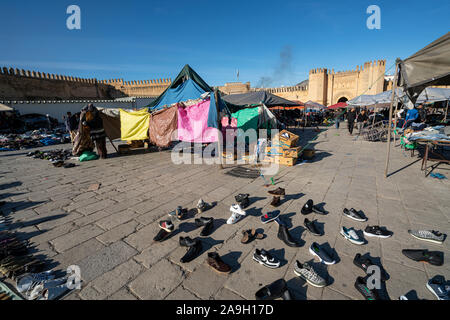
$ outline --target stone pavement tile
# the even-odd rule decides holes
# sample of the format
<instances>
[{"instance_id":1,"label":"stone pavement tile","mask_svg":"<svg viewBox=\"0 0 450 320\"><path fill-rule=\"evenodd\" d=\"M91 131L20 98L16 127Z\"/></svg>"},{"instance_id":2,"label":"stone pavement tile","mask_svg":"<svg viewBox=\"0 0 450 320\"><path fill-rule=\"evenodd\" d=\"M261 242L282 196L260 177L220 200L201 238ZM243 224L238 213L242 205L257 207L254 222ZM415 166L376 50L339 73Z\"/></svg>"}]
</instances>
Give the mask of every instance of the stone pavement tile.
<instances>
[{"instance_id":1,"label":"stone pavement tile","mask_svg":"<svg viewBox=\"0 0 450 320\"><path fill-rule=\"evenodd\" d=\"M148 248L143 250L141 254L135 256L134 259L143 265L147 268L149 268L159 261L164 258L170 253L179 247L178 241L171 241L167 240L162 242L155 242L151 244Z\"/></svg>"},{"instance_id":2,"label":"stone pavement tile","mask_svg":"<svg viewBox=\"0 0 450 320\"><path fill-rule=\"evenodd\" d=\"M353 257L342 254L338 257L340 258L340 262L334 265L328 266L329 279L331 283L329 288L353 299L361 300L362 297L355 288L354 284L358 276L364 276L362 270L357 271L355 267L349 268L349 266L353 266Z\"/></svg>"},{"instance_id":3,"label":"stone pavement tile","mask_svg":"<svg viewBox=\"0 0 450 320\"><path fill-rule=\"evenodd\" d=\"M386 283L386 288L390 298L393 300L397 300L401 295L404 295L412 290L415 290L419 299L435 300L434 295L426 288L426 284L428 280L426 273L419 270L415 268L411 268L394 262L386 261L383 266L389 271L391 275L396 275L390 278Z\"/></svg>"},{"instance_id":4,"label":"stone pavement tile","mask_svg":"<svg viewBox=\"0 0 450 320\"><path fill-rule=\"evenodd\" d=\"M101 210L96 212L92 214L85 216L83 216L75 220L74 221L75 224L80 227L93 224L97 222L97 221L109 216L109 212L103 209Z\"/></svg>"},{"instance_id":5,"label":"stone pavement tile","mask_svg":"<svg viewBox=\"0 0 450 320\"><path fill-rule=\"evenodd\" d=\"M80 261L106 247L102 243L97 240L93 238L66 251L57 255L53 259L59 262L61 268L65 268L71 265L77 265Z\"/></svg>"},{"instance_id":6,"label":"stone pavement tile","mask_svg":"<svg viewBox=\"0 0 450 320\"><path fill-rule=\"evenodd\" d=\"M98 291L103 293L108 296L112 295L114 293L126 285L137 277L144 269L144 268L133 260L129 260L118 266L112 270L101 275L90 283L90 285L94 286Z\"/></svg>"},{"instance_id":7,"label":"stone pavement tile","mask_svg":"<svg viewBox=\"0 0 450 320\"><path fill-rule=\"evenodd\" d=\"M327 287L323 289L322 300L351 300L353 299L341 293L330 288Z\"/></svg>"},{"instance_id":8,"label":"stone pavement tile","mask_svg":"<svg viewBox=\"0 0 450 320\"><path fill-rule=\"evenodd\" d=\"M122 288L112 295L107 298L109 300L138 300L138 298L133 295L127 288Z\"/></svg>"},{"instance_id":9,"label":"stone pavement tile","mask_svg":"<svg viewBox=\"0 0 450 320\"><path fill-rule=\"evenodd\" d=\"M126 208L125 208L119 212L115 213L111 213L111 211L107 209L103 209L109 213L109 215L95 222L97 225L106 230L110 230L137 217L138 217L138 214L130 210L126 210Z\"/></svg>"},{"instance_id":10,"label":"stone pavement tile","mask_svg":"<svg viewBox=\"0 0 450 320\"><path fill-rule=\"evenodd\" d=\"M191 292L188 290L184 288L183 284L181 284L167 296L166 297L165 299L168 300L201 300Z\"/></svg>"},{"instance_id":11,"label":"stone pavement tile","mask_svg":"<svg viewBox=\"0 0 450 320\"><path fill-rule=\"evenodd\" d=\"M37 219L33 221L29 221L29 223L36 223L38 228L41 230L47 229L52 229L56 227L64 224L73 222L73 221L82 217L84 217L82 215L76 212L72 212L68 213L64 212L65 213L57 213L52 215L48 215L44 217L40 218Z\"/></svg>"},{"instance_id":12,"label":"stone pavement tile","mask_svg":"<svg viewBox=\"0 0 450 320\"><path fill-rule=\"evenodd\" d=\"M447 217L443 215L440 211L435 211L431 209L429 211L428 209L420 210L413 209L407 208L406 211L407 215L409 219L412 224L423 224L434 225L438 226L443 224L444 223L448 225L448 221Z\"/></svg>"},{"instance_id":13,"label":"stone pavement tile","mask_svg":"<svg viewBox=\"0 0 450 320\"><path fill-rule=\"evenodd\" d=\"M56 227L52 229L45 229L41 230L40 229L41 233L34 236L33 235L32 241L36 243L41 243L46 242L67 234L76 230L80 228L71 222L66 224Z\"/></svg>"},{"instance_id":14,"label":"stone pavement tile","mask_svg":"<svg viewBox=\"0 0 450 320\"><path fill-rule=\"evenodd\" d=\"M87 286L83 286L79 294L82 300L104 300L106 297L106 295L95 288L92 285L88 284Z\"/></svg>"},{"instance_id":15,"label":"stone pavement tile","mask_svg":"<svg viewBox=\"0 0 450 320\"><path fill-rule=\"evenodd\" d=\"M216 300L243 300L243 298L237 294L230 290L226 288L221 288L217 293L214 298Z\"/></svg>"},{"instance_id":16,"label":"stone pavement tile","mask_svg":"<svg viewBox=\"0 0 450 320\"><path fill-rule=\"evenodd\" d=\"M119 241L98 251L82 260L78 264L81 270L81 275L82 279L88 282L96 278L135 256L137 252L131 247L122 241Z\"/></svg>"},{"instance_id":17,"label":"stone pavement tile","mask_svg":"<svg viewBox=\"0 0 450 320\"><path fill-rule=\"evenodd\" d=\"M124 241L137 250L142 251L147 248L153 245L154 241L153 239L157 234L159 230L159 226L156 222L141 229L125 238ZM178 236L177 239L178 241Z\"/></svg>"},{"instance_id":18,"label":"stone pavement tile","mask_svg":"<svg viewBox=\"0 0 450 320\"><path fill-rule=\"evenodd\" d=\"M103 230L96 226L92 225L88 225L86 226L63 235L50 241L54 247L57 252L62 252L90 239L95 237L103 233Z\"/></svg>"},{"instance_id":19,"label":"stone pavement tile","mask_svg":"<svg viewBox=\"0 0 450 320\"><path fill-rule=\"evenodd\" d=\"M89 215L96 212L101 210L107 207L116 203L115 201L109 199L105 199L107 200L97 201L89 205L77 208L76 210L81 213L85 215Z\"/></svg>"},{"instance_id":20,"label":"stone pavement tile","mask_svg":"<svg viewBox=\"0 0 450 320\"><path fill-rule=\"evenodd\" d=\"M193 272L189 274L183 282L183 287L190 291L195 293L195 295L202 299L209 300L222 288L228 277L228 275L219 273L205 263L198 266ZM205 286L204 279L208 279L208 285Z\"/></svg>"},{"instance_id":21,"label":"stone pavement tile","mask_svg":"<svg viewBox=\"0 0 450 320\"><path fill-rule=\"evenodd\" d=\"M130 221L128 222L120 225L98 236L97 239L103 243L107 245L122 239L135 232L138 225L138 222L134 221Z\"/></svg>"},{"instance_id":22,"label":"stone pavement tile","mask_svg":"<svg viewBox=\"0 0 450 320\"><path fill-rule=\"evenodd\" d=\"M70 212L79 208L83 208L87 206L98 202L98 201L95 197L91 197L93 198L90 198L71 203L71 204L65 207L63 207L63 209Z\"/></svg>"},{"instance_id":23,"label":"stone pavement tile","mask_svg":"<svg viewBox=\"0 0 450 320\"><path fill-rule=\"evenodd\" d=\"M163 299L171 293L185 279L186 275L184 271L178 266L169 262L166 258L157 263L148 270L141 274L133 281L129 285L130 290L141 299L149 300L156 299Z\"/></svg>"},{"instance_id":24,"label":"stone pavement tile","mask_svg":"<svg viewBox=\"0 0 450 320\"><path fill-rule=\"evenodd\" d=\"M53 210L62 208L66 206L72 202L72 200L70 199L60 199L62 200L52 201L48 202L42 205L36 207L34 210L35 211L39 214L46 213Z\"/></svg>"}]
</instances>

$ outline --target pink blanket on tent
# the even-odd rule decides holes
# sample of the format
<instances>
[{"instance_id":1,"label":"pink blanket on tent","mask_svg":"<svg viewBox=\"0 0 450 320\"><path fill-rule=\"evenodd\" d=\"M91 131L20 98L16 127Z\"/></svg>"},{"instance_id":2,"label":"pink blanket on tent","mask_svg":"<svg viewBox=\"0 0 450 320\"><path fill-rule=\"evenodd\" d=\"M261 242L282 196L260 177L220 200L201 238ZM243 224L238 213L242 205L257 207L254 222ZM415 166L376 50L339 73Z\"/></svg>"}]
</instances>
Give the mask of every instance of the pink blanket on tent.
<instances>
[{"instance_id":1,"label":"pink blanket on tent","mask_svg":"<svg viewBox=\"0 0 450 320\"><path fill-rule=\"evenodd\" d=\"M216 142L218 139L217 129L215 128L207 127L208 115L209 114L210 100L208 99L194 105L183 108L184 107L178 106L178 140L188 142L196 142L203 143Z\"/></svg>"}]
</instances>

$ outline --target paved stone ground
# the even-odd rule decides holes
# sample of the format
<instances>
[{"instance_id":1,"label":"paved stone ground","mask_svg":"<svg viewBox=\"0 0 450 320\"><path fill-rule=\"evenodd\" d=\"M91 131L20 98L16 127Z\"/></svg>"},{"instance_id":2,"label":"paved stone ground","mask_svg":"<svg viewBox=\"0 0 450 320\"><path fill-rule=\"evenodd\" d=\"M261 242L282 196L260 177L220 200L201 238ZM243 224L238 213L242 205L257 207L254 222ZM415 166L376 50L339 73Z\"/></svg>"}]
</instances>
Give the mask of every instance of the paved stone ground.
<instances>
[{"instance_id":1,"label":"paved stone ground","mask_svg":"<svg viewBox=\"0 0 450 320\"><path fill-rule=\"evenodd\" d=\"M385 286L392 300L409 292L423 299L435 299L425 286L426 280L437 274L450 278L450 241L437 245L413 239L406 231L411 228L429 228L448 233L450 214L449 180L426 178L420 170L420 162L397 148L392 151L391 171L396 173L384 179L385 144L367 142L351 137L343 127L324 130L314 142L317 154L313 162L282 169L276 176L277 185L286 188L287 195L279 209L293 236L302 239L302 248L288 248L277 237L277 223L262 225L258 216L270 209L270 200L260 178L253 180L226 176L214 165L172 165L169 152L139 154L82 163L71 169L53 168L48 161L24 157L28 151L7 152L0 155L0 199L8 202L1 210L13 219L12 229L35 244L36 254L51 261L53 267L62 268L75 264L80 266L84 282L82 290L71 294L65 299L252 299L259 288L279 278L284 278L297 299L362 299L353 286L356 276L363 276L363 272L351 263L355 253L370 253L372 257L379 257L390 277ZM216 228L212 235L203 240L204 248L202 255L190 263L179 263L186 250L178 245L179 236L200 236L191 218L178 224L178 234L162 243L154 243L152 239L158 230L158 222L178 205L193 208L200 197L209 202L217 202L216 206L203 214L216 218ZM342 216L343 207L362 209L369 219L368 224L386 226L395 233L390 239L369 239L367 245L357 246L344 240L339 233L340 225L362 229L366 226ZM325 216L308 216L319 221L325 232L323 237L312 237L303 227L304 216L300 214L300 207L310 198L323 205L329 214ZM314 262L331 285L321 289L308 286L293 273L293 264L296 260ZM400 253L404 248L425 248L445 251L445 264L439 268L409 260ZM236 193L250 193L252 202L248 210L248 216L235 225L225 225ZM327 267L315 261L307 249L314 240L333 250L338 263ZM272 270L255 263L252 259L254 248L266 248L283 261L281 268ZM230 275L219 275L205 264L207 252L215 249L234 269ZM268 237L244 245L240 243L242 229L261 228ZM308 129L303 136L302 145L315 134ZM98 191L87 190L92 183L102 183ZM449 175L444 164L437 172Z\"/></svg>"}]
</instances>

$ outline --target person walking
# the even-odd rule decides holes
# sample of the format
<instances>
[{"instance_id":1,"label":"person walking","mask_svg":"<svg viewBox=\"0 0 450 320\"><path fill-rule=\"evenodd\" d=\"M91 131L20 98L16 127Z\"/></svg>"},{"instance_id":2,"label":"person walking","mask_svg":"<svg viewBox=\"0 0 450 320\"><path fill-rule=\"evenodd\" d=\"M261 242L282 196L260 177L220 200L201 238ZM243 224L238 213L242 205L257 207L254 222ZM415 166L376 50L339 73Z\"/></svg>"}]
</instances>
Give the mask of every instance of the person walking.
<instances>
[{"instance_id":1,"label":"person walking","mask_svg":"<svg viewBox=\"0 0 450 320\"><path fill-rule=\"evenodd\" d=\"M354 126L354 124L356 117L356 112L355 108L352 108L347 114L348 128L350 135L352 135Z\"/></svg>"},{"instance_id":2,"label":"person walking","mask_svg":"<svg viewBox=\"0 0 450 320\"><path fill-rule=\"evenodd\" d=\"M99 155L101 159L106 159L107 155L106 144L106 134L103 126L103 122L99 110L92 104L87 105L87 111L83 117L82 123L90 128L90 135L91 139L95 144Z\"/></svg>"},{"instance_id":3,"label":"person walking","mask_svg":"<svg viewBox=\"0 0 450 320\"><path fill-rule=\"evenodd\" d=\"M367 111L363 109L358 115L357 118L357 122L358 134L361 135L362 130L366 123L367 123L368 117L366 112Z\"/></svg>"}]
</instances>

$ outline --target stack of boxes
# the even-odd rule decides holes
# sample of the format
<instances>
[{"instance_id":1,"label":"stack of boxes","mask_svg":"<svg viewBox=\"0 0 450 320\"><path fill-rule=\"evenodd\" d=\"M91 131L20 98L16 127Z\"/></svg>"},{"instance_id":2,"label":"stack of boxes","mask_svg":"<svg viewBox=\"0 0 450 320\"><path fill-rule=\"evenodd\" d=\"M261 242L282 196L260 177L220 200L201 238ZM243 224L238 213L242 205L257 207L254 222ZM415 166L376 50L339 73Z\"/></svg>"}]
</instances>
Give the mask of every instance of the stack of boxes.
<instances>
[{"instance_id":1,"label":"stack of boxes","mask_svg":"<svg viewBox=\"0 0 450 320\"><path fill-rule=\"evenodd\" d=\"M282 165L291 166L295 165L299 156L301 149L301 147L297 145L300 137L286 130L282 130L272 141L271 146L266 147L266 153L264 161L269 162L274 162Z\"/></svg>"}]
</instances>

